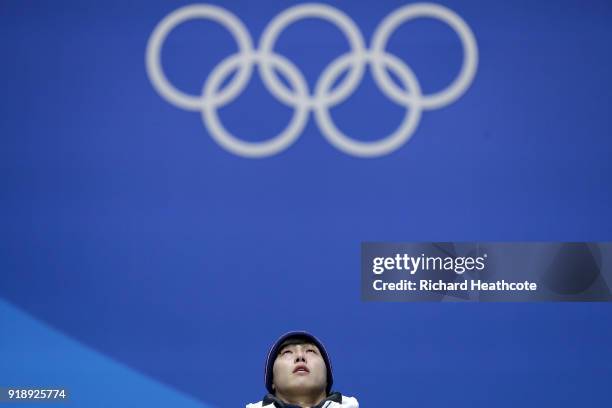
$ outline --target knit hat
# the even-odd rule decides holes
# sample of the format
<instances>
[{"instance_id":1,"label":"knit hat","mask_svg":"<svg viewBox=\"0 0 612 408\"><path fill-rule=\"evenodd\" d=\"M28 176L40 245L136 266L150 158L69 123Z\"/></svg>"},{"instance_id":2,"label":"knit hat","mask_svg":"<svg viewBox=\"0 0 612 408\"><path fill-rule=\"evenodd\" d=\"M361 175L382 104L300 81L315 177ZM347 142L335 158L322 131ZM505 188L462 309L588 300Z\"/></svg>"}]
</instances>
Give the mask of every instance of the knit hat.
<instances>
[{"instance_id":1,"label":"knit hat","mask_svg":"<svg viewBox=\"0 0 612 408\"><path fill-rule=\"evenodd\" d=\"M317 346L325 363L327 370L327 381L326 392L329 396L333 381L332 368L330 360L326 350L321 341L311 334L304 331L292 331L281 336L272 346L268 353L265 368L265 386L269 393L274 394L274 389L272 388L273 380L273 366L282 345L286 341L290 339L297 338L304 341L304 343L311 343Z\"/></svg>"}]
</instances>

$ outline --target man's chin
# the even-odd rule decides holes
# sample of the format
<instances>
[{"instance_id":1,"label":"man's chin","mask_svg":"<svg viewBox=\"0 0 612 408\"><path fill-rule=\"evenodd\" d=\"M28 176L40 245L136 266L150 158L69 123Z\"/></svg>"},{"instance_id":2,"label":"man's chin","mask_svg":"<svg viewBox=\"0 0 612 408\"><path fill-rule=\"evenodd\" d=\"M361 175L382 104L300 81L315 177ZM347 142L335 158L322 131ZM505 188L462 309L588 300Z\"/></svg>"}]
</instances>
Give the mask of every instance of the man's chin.
<instances>
[{"instance_id":1,"label":"man's chin","mask_svg":"<svg viewBox=\"0 0 612 408\"><path fill-rule=\"evenodd\" d=\"M325 388L313 382L311 378L305 377L300 377L291 382L291 384L288 384L287 391L294 394L299 393L307 392L309 393L321 390Z\"/></svg>"}]
</instances>

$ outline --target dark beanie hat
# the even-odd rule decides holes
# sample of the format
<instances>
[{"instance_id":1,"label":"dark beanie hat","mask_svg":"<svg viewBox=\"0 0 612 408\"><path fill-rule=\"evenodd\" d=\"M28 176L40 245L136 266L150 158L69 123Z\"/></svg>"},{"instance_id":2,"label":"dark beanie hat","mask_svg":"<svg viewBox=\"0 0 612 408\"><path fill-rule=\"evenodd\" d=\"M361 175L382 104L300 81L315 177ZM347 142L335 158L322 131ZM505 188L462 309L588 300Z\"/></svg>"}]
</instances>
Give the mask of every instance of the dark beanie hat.
<instances>
[{"instance_id":1,"label":"dark beanie hat","mask_svg":"<svg viewBox=\"0 0 612 408\"><path fill-rule=\"evenodd\" d=\"M326 365L327 371L327 383L326 392L329 396L333 381L332 368L330 359L324 346L316 337L309 333L304 331L292 331L281 336L272 346L268 353L265 368L265 386L269 393L274 394L274 391L272 387L273 379L273 366L281 346L286 341L293 338L297 338L304 341L306 343L311 343L317 346Z\"/></svg>"}]
</instances>

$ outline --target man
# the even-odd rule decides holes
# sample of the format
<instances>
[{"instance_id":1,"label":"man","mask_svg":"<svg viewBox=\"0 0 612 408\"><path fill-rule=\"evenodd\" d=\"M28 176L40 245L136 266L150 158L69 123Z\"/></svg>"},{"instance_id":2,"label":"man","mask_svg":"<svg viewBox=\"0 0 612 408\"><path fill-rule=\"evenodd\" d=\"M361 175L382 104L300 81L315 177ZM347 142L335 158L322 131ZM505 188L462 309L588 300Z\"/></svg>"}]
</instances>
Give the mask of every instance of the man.
<instances>
[{"instance_id":1,"label":"man","mask_svg":"<svg viewBox=\"0 0 612 408\"><path fill-rule=\"evenodd\" d=\"M281 336L272 346L267 356L265 368L265 385L269 393L259 402L247 405L246 408L359 408L356 398L344 396L338 392L331 392L333 379L331 362L323 345L315 336L303 331L294 331Z\"/></svg>"}]
</instances>

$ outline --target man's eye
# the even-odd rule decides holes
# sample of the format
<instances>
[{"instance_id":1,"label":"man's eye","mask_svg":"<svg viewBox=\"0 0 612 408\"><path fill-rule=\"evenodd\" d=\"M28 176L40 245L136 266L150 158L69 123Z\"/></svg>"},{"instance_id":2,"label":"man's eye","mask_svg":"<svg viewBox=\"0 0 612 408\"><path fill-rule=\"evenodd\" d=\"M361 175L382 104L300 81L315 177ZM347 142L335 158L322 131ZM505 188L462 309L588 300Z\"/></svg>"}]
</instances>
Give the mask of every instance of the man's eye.
<instances>
[{"instance_id":1,"label":"man's eye","mask_svg":"<svg viewBox=\"0 0 612 408\"><path fill-rule=\"evenodd\" d=\"M316 350L312 349L307 349L307 352L312 352L316 354L317 353Z\"/></svg>"},{"instance_id":2,"label":"man's eye","mask_svg":"<svg viewBox=\"0 0 612 408\"><path fill-rule=\"evenodd\" d=\"M285 350L280 354L283 355L284 355L288 353L292 353L291 350Z\"/></svg>"}]
</instances>

